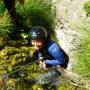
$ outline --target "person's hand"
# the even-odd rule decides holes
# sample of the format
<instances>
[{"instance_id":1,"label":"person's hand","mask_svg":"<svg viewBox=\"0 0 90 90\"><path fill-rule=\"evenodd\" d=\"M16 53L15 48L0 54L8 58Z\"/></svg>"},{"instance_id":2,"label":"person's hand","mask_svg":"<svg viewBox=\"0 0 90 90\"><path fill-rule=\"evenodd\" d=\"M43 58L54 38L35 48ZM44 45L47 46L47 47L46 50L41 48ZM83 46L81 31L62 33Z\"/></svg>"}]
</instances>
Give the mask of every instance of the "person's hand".
<instances>
[{"instance_id":1,"label":"person's hand","mask_svg":"<svg viewBox=\"0 0 90 90\"><path fill-rule=\"evenodd\" d=\"M43 62L44 61L44 57L39 57L39 60Z\"/></svg>"},{"instance_id":2,"label":"person's hand","mask_svg":"<svg viewBox=\"0 0 90 90\"><path fill-rule=\"evenodd\" d=\"M4 83L2 78L0 76L0 86L4 85L2 84Z\"/></svg>"},{"instance_id":3,"label":"person's hand","mask_svg":"<svg viewBox=\"0 0 90 90\"><path fill-rule=\"evenodd\" d=\"M39 67L42 68L43 68L43 61L40 60L39 63Z\"/></svg>"},{"instance_id":4,"label":"person's hand","mask_svg":"<svg viewBox=\"0 0 90 90\"><path fill-rule=\"evenodd\" d=\"M47 66L46 68L45 60L43 63L43 68L44 70L48 70Z\"/></svg>"},{"instance_id":5,"label":"person's hand","mask_svg":"<svg viewBox=\"0 0 90 90\"><path fill-rule=\"evenodd\" d=\"M39 67L45 70L47 70L47 68L45 62L46 61L40 61L39 64L40 62Z\"/></svg>"}]
</instances>

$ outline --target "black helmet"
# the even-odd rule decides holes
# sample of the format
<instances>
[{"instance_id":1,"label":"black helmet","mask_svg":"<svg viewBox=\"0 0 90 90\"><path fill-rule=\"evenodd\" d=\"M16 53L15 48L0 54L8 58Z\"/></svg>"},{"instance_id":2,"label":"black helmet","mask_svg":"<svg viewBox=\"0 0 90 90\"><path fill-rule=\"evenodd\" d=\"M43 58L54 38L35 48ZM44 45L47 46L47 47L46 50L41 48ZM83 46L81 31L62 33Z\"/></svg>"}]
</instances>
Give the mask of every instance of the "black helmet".
<instances>
[{"instance_id":1,"label":"black helmet","mask_svg":"<svg viewBox=\"0 0 90 90\"><path fill-rule=\"evenodd\" d=\"M36 27L32 27L30 32L29 35L31 40L36 39L41 39L46 40L47 36L47 31L44 27L38 26Z\"/></svg>"}]
</instances>

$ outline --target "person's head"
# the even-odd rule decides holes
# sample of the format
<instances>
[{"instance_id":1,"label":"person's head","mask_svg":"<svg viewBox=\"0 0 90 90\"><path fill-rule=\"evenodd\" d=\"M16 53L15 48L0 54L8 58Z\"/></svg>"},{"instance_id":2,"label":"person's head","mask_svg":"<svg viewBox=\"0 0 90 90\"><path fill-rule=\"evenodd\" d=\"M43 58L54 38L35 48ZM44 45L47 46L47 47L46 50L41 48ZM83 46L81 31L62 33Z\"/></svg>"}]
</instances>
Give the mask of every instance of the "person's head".
<instances>
[{"instance_id":1,"label":"person's head","mask_svg":"<svg viewBox=\"0 0 90 90\"><path fill-rule=\"evenodd\" d=\"M32 27L29 34L31 41L31 43L35 50L40 50L44 45L47 38L47 31L44 27L38 26L34 27Z\"/></svg>"}]
</instances>

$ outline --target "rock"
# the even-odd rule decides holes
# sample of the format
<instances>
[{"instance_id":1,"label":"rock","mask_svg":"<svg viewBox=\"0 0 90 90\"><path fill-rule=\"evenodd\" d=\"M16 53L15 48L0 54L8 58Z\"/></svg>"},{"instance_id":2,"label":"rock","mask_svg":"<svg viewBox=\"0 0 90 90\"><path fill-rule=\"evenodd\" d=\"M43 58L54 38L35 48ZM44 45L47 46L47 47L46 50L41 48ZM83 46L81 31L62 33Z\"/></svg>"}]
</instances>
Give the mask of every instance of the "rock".
<instances>
[{"instance_id":1,"label":"rock","mask_svg":"<svg viewBox=\"0 0 90 90\"><path fill-rule=\"evenodd\" d=\"M76 0L78 1L74 0L59 0L61 1L57 0L52 1L54 2L53 4L56 11L56 24L57 22L55 30L56 36L58 38L60 46L62 47L69 56L70 60L69 61L68 67L67 69L71 70L73 65L76 64L77 59L76 61L75 58L76 60L76 56L75 56L78 51L80 48L80 37L82 33L78 31L75 29L75 24L76 26L81 22L82 18L86 16L85 12L83 12L83 4L88 0Z\"/></svg>"}]
</instances>

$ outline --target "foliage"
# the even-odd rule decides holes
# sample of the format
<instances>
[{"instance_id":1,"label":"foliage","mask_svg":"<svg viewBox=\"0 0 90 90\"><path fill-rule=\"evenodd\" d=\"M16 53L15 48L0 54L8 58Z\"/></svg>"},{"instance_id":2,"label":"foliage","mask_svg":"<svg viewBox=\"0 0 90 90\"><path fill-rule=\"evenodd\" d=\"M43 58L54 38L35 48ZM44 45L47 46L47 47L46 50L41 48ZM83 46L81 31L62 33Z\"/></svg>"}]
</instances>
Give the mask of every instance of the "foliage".
<instances>
[{"instance_id":1,"label":"foliage","mask_svg":"<svg viewBox=\"0 0 90 90\"><path fill-rule=\"evenodd\" d=\"M8 16L8 12L7 12L4 4L2 0L0 0L0 39L2 37L7 38L8 36L9 38L8 33L13 32L13 24L11 23L11 19L9 15Z\"/></svg>"},{"instance_id":2,"label":"foliage","mask_svg":"<svg viewBox=\"0 0 90 90\"><path fill-rule=\"evenodd\" d=\"M83 21L81 25L77 27L79 28L78 29L82 31L83 32L81 37L80 40L80 46L78 47L79 49L77 55L77 60L78 58L77 62L79 62L75 65L74 70L87 79L90 79L90 68L89 70L90 66L89 63L90 65L90 59L89 61L90 57L90 39L89 41L90 35L90 23L87 19L87 21Z\"/></svg>"},{"instance_id":3,"label":"foliage","mask_svg":"<svg viewBox=\"0 0 90 90\"><path fill-rule=\"evenodd\" d=\"M1 76L12 73L14 71L20 68L24 65L26 65L26 64L34 61L35 59L32 55L34 51L31 47L21 46L19 42L19 45L18 42L15 41L13 42L12 43L5 46L0 52L0 76ZM7 89L13 88L12 90L14 90L14 88L15 88L19 88L15 90L21 90L21 88L24 88L24 90L29 87L30 88L34 84L36 83L31 81L35 79L33 78L35 78L40 74L38 73L42 73L42 70L39 70L38 67L37 63L35 64L34 64L24 68L23 70L18 73L11 74L10 78L9 78L6 80L5 81L8 86L7 88L9 88ZM18 48L17 46L18 43ZM30 83L32 84L29 84Z\"/></svg>"},{"instance_id":4,"label":"foliage","mask_svg":"<svg viewBox=\"0 0 90 90\"><path fill-rule=\"evenodd\" d=\"M85 12L86 10L87 15L90 15L90 0L89 1L85 3L84 8Z\"/></svg>"},{"instance_id":5,"label":"foliage","mask_svg":"<svg viewBox=\"0 0 90 90\"><path fill-rule=\"evenodd\" d=\"M37 60L33 57L32 56L34 52L34 49L33 51L32 47L25 46L23 43L23 41L12 41L8 43L2 43L2 45L4 45L3 49L1 49L0 54L0 76L2 76L10 73L22 67L28 61L29 62L34 62L32 61ZM6 88L2 90L27 90L28 90L32 89L30 90L53 90L53 86L52 85L48 85L44 87L40 85L37 85L35 80L37 79L35 78L39 78L37 77L44 73L46 73L46 72L38 67L38 63L36 63L31 65L27 67L26 67L18 73L15 73L10 76L10 77L5 79L5 84L8 85L2 88ZM68 83L58 84L61 86L58 86L58 90L65 90L63 89L71 90L75 90L75 87L69 83L67 82ZM81 89L79 90L83 90L85 89Z\"/></svg>"},{"instance_id":6,"label":"foliage","mask_svg":"<svg viewBox=\"0 0 90 90\"><path fill-rule=\"evenodd\" d=\"M16 11L18 15L20 27L18 28L21 30L21 34L19 34L23 37L26 37L27 35L27 34L32 26L42 25L43 26L47 29L50 34L52 34L54 27L54 13L51 8L51 0L25 0L25 1L24 5L20 5L18 1L19 0L17 0L16 5ZM0 76L3 75L10 73L13 71L18 69L24 65L26 61L31 62L35 60L36 59L31 58L31 56L34 51L32 48L24 45L23 41L9 41L9 39L7 44L6 41L3 40L3 38L0 38ZM7 79L6 84L9 86L5 87L9 89L7 90L31 90L29 89L36 90L45 90L43 89L49 90L53 90L50 88L52 87L48 85L48 87L43 87L39 85L38 85L34 82L35 78L39 76L40 74L44 73L44 71L38 68L38 63L31 65L25 68L17 75L16 74L12 75L12 77ZM90 59L89 61L90 55L90 43L89 39L90 37L89 33L90 33L89 29L90 29L89 27L82 27L83 32L85 30L87 31L87 35L84 35L89 37L82 38L81 41L81 49L79 53L78 52L77 57L79 61L75 67L76 68L74 69L82 75L86 77L90 78L90 69L89 71L90 65L89 67ZM0 36L8 38L8 33L10 34L14 32L14 30L15 30L11 21L11 19L8 14L6 10L5 12L3 8L2 11L3 15L4 16L0 17ZM66 90L64 89L71 90L75 90L76 88L69 83L65 83L67 84L60 85L58 89L59 90ZM56 41L56 39L54 35L52 35L52 39L53 37ZM84 89L80 89L78 90L82 90ZM3 6L0 5L2 8Z\"/></svg>"},{"instance_id":7,"label":"foliage","mask_svg":"<svg viewBox=\"0 0 90 90\"><path fill-rule=\"evenodd\" d=\"M23 46L20 45L20 41L18 42L14 41L4 47L1 51L0 54L0 76L5 76L3 75L9 74L16 70L20 68L24 65L25 65L26 61L31 62L32 62L36 59L32 57L32 53L34 53L34 51L31 47ZM11 90L31 90L29 89L36 90L43 90L43 88L42 86L36 84L36 78L38 78L38 76L44 73L45 73L45 71L40 69L39 67L38 69L38 63L36 63L31 65L27 67L26 67L18 73L15 73L10 76L8 76L10 77L5 79L5 84L8 86L2 87L2 88L6 90L6 89ZM47 87L43 87L45 88L49 88L50 90L51 86L49 84Z\"/></svg>"},{"instance_id":8,"label":"foliage","mask_svg":"<svg viewBox=\"0 0 90 90\"><path fill-rule=\"evenodd\" d=\"M42 0L44 1L40 0L36 0L38 1L32 0L25 0L25 1L24 5L19 5L21 4L17 1L16 0L16 4L15 8L16 6L17 17L19 21L18 24L19 28L17 29L20 30L20 34L21 32L20 36L22 33L28 34L28 31L29 33L31 27L33 26L37 26L41 25L45 27L48 31L48 32L52 33L54 28L54 12L51 7L51 3L50 0ZM4 36L12 36L12 33L13 35L15 30L14 23L12 23L12 21L6 10L3 10L3 15L0 19L0 36L6 37Z\"/></svg>"},{"instance_id":9,"label":"foliage","mask_svg":"<svg viewBox=\"0 0 90 90\"><path fill-rule=\"evenodd\" d=\"M0 0L0 16L2 16L6 9L5 8L4 4L2 0Z\"/></svg>"},{"instance_id":10,"label":"foliage","mask_svg":"<svg viewBox=\"0 0 90 90\"><path fill-rule=\"evenodd\" d=\"M20 5L18 1L16 4L16 11L18 15L19 19L20 25L21 30L23 30L23 33L28 33L29 32L31 27L34 26L40 26L40 25L45 27L48 31L48 32L52 33L54 28L54 24L55 26L54 21L54 12L51 7L51 3L50 0L42 0L44 1L40 0L35 0L37 1L33 0L25 0L25 1L24 5Z\"/></svg>"},{"instance_id":11,"label":"foliage","mask_svg":"<svg viewBox=\"0 0 90 90\"><path fill-rule=\"evenodd\" d=\"M13 32L13 24L11 23L11 19L9 15L7 14L7 10L2 17L0 19L0 37L4 37L5 38L9 37L9 33Z\"/></svg>"}]
</instances>

